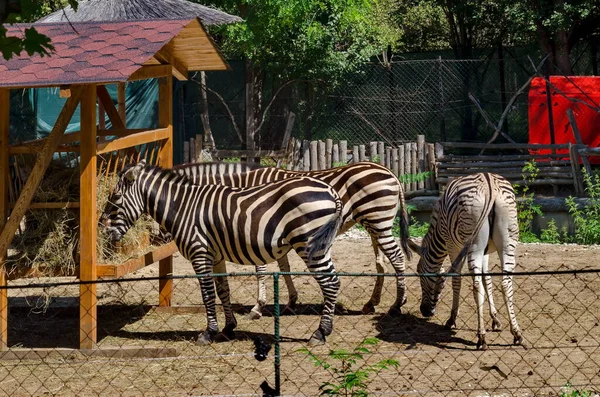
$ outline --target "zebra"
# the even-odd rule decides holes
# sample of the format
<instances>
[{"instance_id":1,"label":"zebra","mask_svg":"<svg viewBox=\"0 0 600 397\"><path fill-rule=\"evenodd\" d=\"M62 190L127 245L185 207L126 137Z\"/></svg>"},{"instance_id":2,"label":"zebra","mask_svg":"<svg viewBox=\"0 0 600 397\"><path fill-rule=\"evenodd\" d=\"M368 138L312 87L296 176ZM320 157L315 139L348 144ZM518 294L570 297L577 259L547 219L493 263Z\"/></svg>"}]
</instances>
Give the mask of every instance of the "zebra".
<instances>
[{"instance_id":1,"label":"zebra","mask_svg":"<svg viewBox=\"0 0 600 397\"><path fill-rule=\"evenodd\" d=\"M357 223L365 227L370 235L376 259L376 268L378 273L385 272L383 265L385 255L390 260L397 276L397 293L396 300L389 311L391 315L400 313L400 308L406 301L406 292L404 276L405 266L404 254L392 234L392 229L396 216L400 210L400 224L401 244L409 261L412 253L408 247L408 218L402 186L398 179L388 168L372 162L360 162L332 169L300 172L271 167L259 167L245 163L202 163L186 164L174 167L174 171L186 175L194 184L214 183L237 187L251 186L301 176L310 176L330 184L338 193L344 203L343 218L343 225L339 232L341 234ZM260 318L266 302L266 294L265 277L258 275L258 301L247 316L251 319ZM380 302L384 279L382 275L378 277L371 297L361 311L366 314L374 312L375 308ZM289 274L283 275L288 290L289 300L285 309L293 309L299 295ZM289 259L284 256L277 261L282 272L290 272ZM256 269L260 273L266 271L266 265ZM223 262L219 271L226 273Z\"/></svg>"},{"instance_id":2,"label":"zebra","mask_svg":"<svg viewBox=\"0 0 600 397\"><path fill-rule=\"evenodd\" d=\"M478 338L477 349L487 349L483 316L484 288L480 274L488 272L489 253L497 251L503 271L502 290L510 321L510 328L516 345L524 345L523 335L518 325L513 304L512 274L515 268L515 253L519 235L515 194L512 185L502 176L490 173L478 173L454 179L450 182L435 206L427 234L423 238L421 247L410 241L410 246L421 255L417 268L418 274L438 274L443 272L442 263L449 254L452 263L449 273L460 273L466 256L468 262L469 270L473 275L473 291L477 309L478 326L477 331ZM435 309L445 282L445 278L421 275L420 280L422 291L422 299L420 310L423 316L430 317L435 314ZM453 300L450 318L446 323L446 327L455 327L459 308L461 277L452 277ZM493 301L491 291L491 276L486 276L486 286L494 330L500 329L501 325Z\"/></svg>"},{"instance_id":3,"label":"zebra","mask_svg":"<svg viewBox=\"0 0 600 397\"><path fill-rule=\"evenodd\" d=\"M331 259L331 246L342 220L342 203L336 191L324 182L307 176L297 177L249 188L233 188L220 185L192 185L186 177L171 170L147 165L144 161L125 169L120 175L115 188L100 217L112 241L118 241L143 213L147 213L171 234L182 256L191 261L194 271L199 277L203 301L207 312L207 329L198 336L198 345L211 344L219 330L215 309L215 286L224 308L226 320L224 335L232 335L237 323L232 310L227 286L221 276L214 281L210 275L215 265L225 261L254 266L275 261L294 249L305 262L319 284L324 297L324 305L319 327L308 340L310 345L325 343L325 339L332 331L334 310L340 283Z\"/></svg>"}]
</instances>

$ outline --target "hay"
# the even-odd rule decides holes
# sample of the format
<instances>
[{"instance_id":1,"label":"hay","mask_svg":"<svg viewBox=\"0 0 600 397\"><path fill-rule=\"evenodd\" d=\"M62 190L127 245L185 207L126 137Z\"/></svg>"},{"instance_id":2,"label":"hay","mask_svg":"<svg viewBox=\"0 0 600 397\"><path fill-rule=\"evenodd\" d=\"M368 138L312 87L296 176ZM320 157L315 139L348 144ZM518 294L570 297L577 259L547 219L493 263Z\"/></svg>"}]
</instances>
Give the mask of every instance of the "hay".
<instances>
[{"instance_id":1,"label":"hay","mask_svg":"<svg viewBox=\"0 0 600 397\"><path fill-rule=\"evenodd\" d=\"M28 274L38 276L59 276L76 275L79 261L79 209L37 209L29 210L19 231L15 237L6 263L9 274ZM144 254L164 242L152 234L157 234L158 226L150 217L142 216L116 246L111 243L103 227L99 225L98 229L97 250L99 263L121 263ZM60 160L53 160L34 197L33 202L66 202L79 200L79 167ZM97 203L99 217L117 180L117 176L113 174L107 176L102 173L98 176ZM28 165L28 159L24 159L21 172L28 174L31 169Z\"/></svg>"}]
</instances>

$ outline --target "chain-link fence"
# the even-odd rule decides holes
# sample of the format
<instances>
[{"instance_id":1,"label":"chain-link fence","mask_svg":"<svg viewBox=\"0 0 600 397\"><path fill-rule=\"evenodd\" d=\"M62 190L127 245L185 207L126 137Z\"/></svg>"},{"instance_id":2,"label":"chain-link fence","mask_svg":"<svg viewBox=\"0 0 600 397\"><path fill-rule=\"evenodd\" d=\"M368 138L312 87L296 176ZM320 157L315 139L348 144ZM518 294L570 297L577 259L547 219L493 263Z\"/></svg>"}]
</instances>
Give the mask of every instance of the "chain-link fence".
<instances>
[{"instance_id":1,"label":"chain-link fence","mask_svg":"<svg viewBox=\"0 0 600 397\"><path fill-rule=\"evenodd\" d=\"M277 387L282 396L318 395L323 384L338 384L340 374L367 373L364 382L368 395L465 395L474 396L493 395L544 396L557 395L568 383L579 390L600 391L600 270L566 263L578 255L589 254L584 247L579 252L562 253L566 257L539 261L542 249L531 246L521 251L518 261L525 272L514 275L514 297L517 317L528 348L513 345L500 286L501 276L494 274L494 292L503 330L487 332L488 351L476 350L476 315L470 277L464 279L456 329L443 326L450 313L451 289L448 282L434 317L427 320L420 315L421 288L411 262L407 275L408 301L399 317L385 314L395 299L395 277L386 273L381 302L372 315L361 312L376 282L376 274L342 273L333 332L323 346L309 347L306 342L318 325L323 299L317 284L309 273L293 273L293 280L300 296L293 314L283 310L289 298L280 273L268 272L269 300L262 317L256 321L244 318L256 301L256 277L247 273L229 274L230 293L239 324L231 341L221 334L211 346L196 345L197 334L206 328L206 316L197 282L188 263L176 258L176 273L182 265L188 270L173 278L175 292L172 307L158 307L158 279L154 268L143 269L145 277L102 281L98 283L98 349L77 351L79 328L78 283L52 280L42 284L19 279L9 286L9 349L0 353L0 395L15 396L70 395L178 396L201 395L222 396L277 395ZM355 248L334 254L339 269L369 271L368 263L359 263L363 249L368 257L368 239L347 242ZM378 344L360 346L366 338L377 338ZM564 246L551 249L554 254L570 250ZM218 309L220 329L224 326L223 311ZM346 356L340 350L352 352L358 347L357 356ZM489 314L485 309L485 322L490 325ZM388 368L376 366L384 361Z\"/></svg>"}]
</instances>

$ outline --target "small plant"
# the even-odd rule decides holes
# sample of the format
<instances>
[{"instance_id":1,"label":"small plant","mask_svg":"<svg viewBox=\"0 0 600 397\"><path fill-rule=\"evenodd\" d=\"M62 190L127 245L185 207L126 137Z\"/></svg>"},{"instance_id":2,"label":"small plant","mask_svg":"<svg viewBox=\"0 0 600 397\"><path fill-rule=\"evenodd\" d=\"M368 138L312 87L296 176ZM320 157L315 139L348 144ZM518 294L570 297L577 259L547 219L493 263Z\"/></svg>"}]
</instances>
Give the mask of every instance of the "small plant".
<instances>
[{"instance_id":1,"label":"small plant","mask_svg":"<svg viewBox=\"0 0 600 397\"><path fill-rule=\"evenodd\" d=\"M409 235L412 237L424 237L427 233L429 229L429 225L430 226L428 222L424 222L422 223L418 221L413 217L411 217L411 223L409 226Z\"/></svg>"},{"instance_id":2,"label":"small plant","mask_svg":"<svg viewBox=\"0 0 600 397\"><path fill-rule=\"evenodd\" d=\"M516 189L517 193L520 194L521 198L517 203L518 217L520 240L525 243L538 242L540 241L536 235L532 232L532 222L535 215L543 216L540 206L534 203L534 196L533 192L530 192L527 183L533 181L537 176L539 170L534 160L526 163L522 170L524 184Z\"/></svg>"},{"instance_id":3,"label":"small plant","mask_svg":"<svg viewBox=\"0 0 600 397\"><path fill-rule=\"evenodd\" d=\"M600 243L600 177L597 175L589 175L584 172L584 178L586 185L586 191L589 197L589 204L582 207L578 206L573 197L568 197L565 201L569 212L572 216L575 230L573 242L580 244L595 244Z\"/></svg>"},{"instance_id":4,"label":"small plant","mask_svg":"<svg viewBox=\"0 0 600 397\"><path fill-rule=\"evenodd\" d=\"M547 228L543 229L541 233L540 238L541 242L555 244L559 244L565 242L567 233L566 228L563 229L561 234L556 224L555 220L551 219L548 223Z\"/></svg>"},{"instance_id":5,"label":"small plant","mask_svg":"<svg viewBox=\"0 0 600 397\"><path fill-rule=\"evenodd\" d=\"M560 397L591 397L592 395L592 391L581 391L573 388L570 382L568 382L565 386L561 388Z\"/></svg>"},{"instance_id":6,"label":"small plant","mask_svg":"<svg viewBox=\"0 0 600 397\"><path fill-rule=\"evenodd\" d=\"M374 155L371 160L371 162L378 163L380 162L381 158L379 155Z\"/></svg>"},{"instance_id":7,"label":"small plant","mask_svg":"<svg viewBox=\"0 0 600 397\"><path fill-rule=\"evenodd\" d=\"M338 161L340 162L333 162L332 166L334 167L332 168L335 168L347 165L347 163L342 161Z\"/></svg>"},{"instance_id":8,"label":"small plant","mask_svg":"<svg viewBox=\"0 0 600 397\"><path fill-rule=\"evenodd\" d=\"M224 158L222 161L222 162L227 163L237 163L241 162L241 158L237 157L232 157L230 158Z\"/></svg>"},{"instance_id":9,"label":"small plant","mask_svg":"<svg viewBox=\"0 0 600 397\"><path fill-rule=\"evenodd\" d=\"M401 183L408 183L419 182L423 181L428 178L432 175L432 171L425 171L427 172L422 172L415 174L407 174L399 175L398 178Z\"/></svg>"},{"instance_id":10,"label":"small plant","mask_svg":"<svg viewBox=\"0 0 600 397\"><path fill-rule=\"evenodd\" d=\"M260 165L266 167L274 167L278 164L277 163L272 157L262 157L260 160Z\"/></svg>"},{"instance_id":11,"label":"small plant","mask_svg":"<svg viewBox=\"0 0 600 397\"><path fill-rule=\"evenodd\" d=\"M367 388L370 376L379 373L392 367L397 369L399 362L393 359L385 359L371 365L367 365L357 366L359 360L364 361L364 354L370 354L370 350L366 347L377 345L380 341L376 338L366 338L356 347L351 352L343 349L335 350L330 350L328 354L328 359L322 359L317 356L306 348L299 349L298 351L306 354L316 367L321 367L332 372L335 380L332 382L325 382L321 384L319 388L321 395L340 396L368 396ZM339 361L339 367L329 362L333 360Z\"/></svg>"}]
</instances>

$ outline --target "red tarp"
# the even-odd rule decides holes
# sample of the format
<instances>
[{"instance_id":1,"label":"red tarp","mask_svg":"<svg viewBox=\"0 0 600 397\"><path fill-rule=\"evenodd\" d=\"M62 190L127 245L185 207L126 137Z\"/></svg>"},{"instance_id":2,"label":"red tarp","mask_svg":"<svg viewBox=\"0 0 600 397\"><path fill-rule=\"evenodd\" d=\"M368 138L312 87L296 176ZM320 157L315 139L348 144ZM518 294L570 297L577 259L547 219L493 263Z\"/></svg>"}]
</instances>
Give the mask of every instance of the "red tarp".
<instances>
[{"instance_id":1,"label":"red tarp","mask_svg":"<svg viewBox=\"0 0 600 397\"><path fill-rule=\"evenodd\" d=\"M554 143L561 144L570 143L576 143L566 112L568 108L572 109L583 143L591 147L600 147L600 113L596 110L590 109L586 104L594 108L600 108L600 77L592 76L550 76L550 89L554 130ZM529 144L551 144L549 120L548 103L545 80L541 78L533 78L529 93ZM591 156L590 161L596 163L600 163L600 158ZM537 150L538 154L550 153L550 150ZM559 150L558 153L568 153L568 150Z\"/></svg>"}]
</instances>

